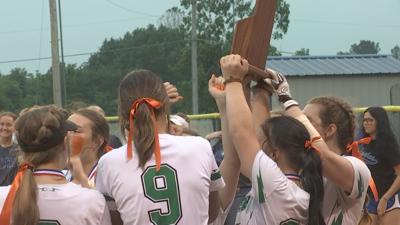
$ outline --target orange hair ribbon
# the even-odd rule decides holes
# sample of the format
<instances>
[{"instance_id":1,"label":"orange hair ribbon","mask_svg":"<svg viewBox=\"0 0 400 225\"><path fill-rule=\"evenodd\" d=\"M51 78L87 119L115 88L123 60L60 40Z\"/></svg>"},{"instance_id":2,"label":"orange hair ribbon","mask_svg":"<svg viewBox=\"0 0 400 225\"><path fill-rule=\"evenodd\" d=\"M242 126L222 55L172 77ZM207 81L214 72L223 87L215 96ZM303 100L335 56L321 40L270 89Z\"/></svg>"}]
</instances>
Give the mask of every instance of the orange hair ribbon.
<instances>
[{"instance_id":1,"label":"orange hair ribbon","mask_svg":"<svg viewBox=\"0 0 400 225\"><path fill-rule=\"evenodd\" d=\"M358 145L361 144L369 144L371 141L371 137L365 137L367 138L363 138L357 141L352 142L351 144L347 145L346 150L351 153L351 155L363 161L362 155L360 151L359 150Z\"/></svg>"},{"instance_id":2,"label":"orange hair ribbon","mask_svg":"<svg viewBox=\"0 0 400 225\"><path fill-rule=\"evenodd\" d=\"M348 150L346 151L351 153L351 155L359 159L364 162L361 152L359 150L358 146L359 144L363 144L366 145L370 143L372 139L371 137L365 137L367 138L363 138L357 141L355 141L350 144L345 148ZM375 201L378 201L379 197L378 196L378 192L374 181L372 177L371 178L369 182L369 186L373 194Z\"/></svg>"},{"instance_id":3,"label":"orange hair ribbon","mask_svg":"<svg viewBox=\"0 0 400 225\"><path fill-rule=\"evenodd\" d=\"M31 164L25 163L20 166L15 178L14 179L9 191L9 192L4 203L3 208L0 215L0 224L3 225L10 225L11 223L11 212L13 205L15 196L19 188L21 182L26 170L28 169L33 170L33 166Z\"/></svg>"},{"instance_id":4,"label":"orange hair ribbon","mask_svg":"<svg viewBox=\"0 0 400 225\"><path fill-rule=\"evenodd\" d=\"M304 147L307 149L311 148L312 149L316 151L318 153L320 153L320 151L316 148L313 146L314 141L315 143L316 141L321 139L322 138L318 136L311 139L312 140L307 140L305 143Z\"/></svg>"},{"instance_id":5,"label":"orange hair ribbon","mask_svg":"<svg viewBox=\"0 0 400 225\"><path fill-rule=\"evenodd\" d=\"M154 151L156 163L156 171L159 171L161 164L161 160L160 147L158 133L156 118L155 114L154 109L157 109L161 107L161 103L158 101L151 98L140 98L133 102L130 109L130 115L129 132L128 136L127 153L127 157L129 161L132 157L133 152L132 148L133 142L134 128L133 124L135 115L139 106L140 105L144 103L151 107L151 111L152 115L151 116L155 133L154 135L155 143L155 147Z\"/></svg>"}]
</instances>

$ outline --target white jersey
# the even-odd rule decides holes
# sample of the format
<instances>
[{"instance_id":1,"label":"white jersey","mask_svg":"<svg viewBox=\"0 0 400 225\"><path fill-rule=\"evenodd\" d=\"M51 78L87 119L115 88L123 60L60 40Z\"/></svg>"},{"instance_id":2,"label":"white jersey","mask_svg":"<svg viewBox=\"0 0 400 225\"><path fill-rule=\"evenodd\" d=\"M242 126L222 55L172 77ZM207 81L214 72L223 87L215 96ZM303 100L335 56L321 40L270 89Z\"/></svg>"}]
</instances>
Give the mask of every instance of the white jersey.
<instances>
[{"instance_id":1,"label":"white jersey","mask_svg":"<svg viewBox=\"0 0 400 225\"><path fill-rule=\"evenodd\" d=\"M268 157L264 152L260 150L254 159L252 171L252 188L250 192L240 204L236 218L235 225L304 225L308 224L308 211L310 195L296 184L287 178L273 160ZM223 225L230 208L230 206L223 212L221 211L213 225Z\"/></svg>"},{"instance_id":2,"label":"white jersey","mask_svg":"<svg viewBox=\"0 0 400 225\"><path fill-rule=\"evenodd\" d=\"M127 160L127 146L125 145L108 153L101 158L98 165L96 180L96 188L103 193L114 199L118 210L125 225L168 224L189 224L204 225L208 224L209 193L223 188L224 184L213 155L209 142L200 137L182 136L174 136L167 134L159 134L161 154L161 170L156 173L154 153L143 169L139 166L138 158L135 152L131 160Z\"/></svg>"},{"instance_id":3,"label":"white jersey","mask_svg":"<svg viewBox=\"0 0 400 225\"><path fill-rule=\"evenodd\" d=\"M324 179L324 195L323 208L322 212L326 225L347 225L358 224L358 223L362 216L362 212L365 199L369 183L371 177L370 172L366 165L360 160L354 157L350 156L344 156L344 158L352 164L355 176L351 193L347 193L337 186L325 178Z\"/></svg>"},{"instance_id":4,"label":"white jersey","mask_svg":"<svg viewBox=\"0 0 400 225\"><path fill-rule=\"evenodd\" d=\"M103 195L95 190L87 189L73 183L68 183L66 184L56 184L38 185L38 205L40 213L40 221L39 225L43 224L48 225L111 225L110 214ZM0 210L2 208L11 186L6 186L4 187L0 187Z\"/></svg>"}]
</instances>

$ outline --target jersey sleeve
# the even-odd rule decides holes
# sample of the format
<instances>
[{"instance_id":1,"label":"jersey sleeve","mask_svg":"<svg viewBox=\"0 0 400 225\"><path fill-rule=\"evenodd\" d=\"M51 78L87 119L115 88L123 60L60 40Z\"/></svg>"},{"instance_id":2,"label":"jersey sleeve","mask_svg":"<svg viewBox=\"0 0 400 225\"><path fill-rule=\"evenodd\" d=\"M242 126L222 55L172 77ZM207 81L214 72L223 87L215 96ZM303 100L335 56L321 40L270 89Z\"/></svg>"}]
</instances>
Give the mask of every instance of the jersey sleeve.
<instances>
[{"instance_id":1,"label":"jersey sleeve","mask_svg":"<svg viewBox=\"0 0 400 225\"><path fill-rule=\"evenodd\" d=\"M347 196L350 198L354 199L365 198L366 193L368 189L370 178L371 180L371 175L369 170L365 163L358 159L354 157L349 156L347 157L343 157L347 160L352 164L354 175L353 187L351 193Z\"/></svg>"},{"instance_id":2,"label":"jersey sleeve","mask_svg":"<svg viewBox=\"0 0 400 225\"><path fill-rule=\"evenodd\" d=\"M260 204L265 203L265 199L275 190L281 185L288 181L287 179L275 162L270 158L261 150L257 154L255 158L253 163L252 174L252 185L255 192L255 198Z\"/></svg>"},{"instance_id":3,"label":"jersey sleeve","mask_svg":"<svg viewBox=\"0 0 400 225\"><path fill-rule=\"evenodd\" d=\"M113 224L111 222L110 212L107 206L107 204L105 204L105 205L102 218L100 222L100 225L109 225Z\"/></svg>"},{"instance_id":4,"label":"jersey sleeve","mask_svg":"<svg viewBox=\"0 0 400 225\"><path fill-rule=\"evenodd\" d=\"M218 191L219 190L225 187L225 183L222 177L213 154L212 153L211 148L210 146L209 157L209 158L211 166L210 186L210 192Z\"/></svg>"},{"instance_id":5,"label":"jersey sleeve","mask_svg":"<svg viewBox=\"0 0 400 225\"><path fill-rule=\"evenodd\" d=\"M107 185L111 182L107 182L107 174L105 168L104 160L101 159L103 159L102 157L99 161L97 169L97 173L95 181L96 183L96 189L103 194L107 196L111 196L111 193L109 185Z\"/></svg>"}]
</instances>

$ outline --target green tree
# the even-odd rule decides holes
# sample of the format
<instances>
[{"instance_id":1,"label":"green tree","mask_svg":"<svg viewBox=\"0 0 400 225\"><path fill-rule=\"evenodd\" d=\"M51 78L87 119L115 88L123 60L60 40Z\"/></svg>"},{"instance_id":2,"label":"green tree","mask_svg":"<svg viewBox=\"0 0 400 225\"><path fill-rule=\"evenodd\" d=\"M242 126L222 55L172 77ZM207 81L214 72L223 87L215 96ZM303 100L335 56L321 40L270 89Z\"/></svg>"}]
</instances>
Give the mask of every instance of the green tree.
<instances>
[{"instance_id":1,"label":"green tree","mask_svg":"<svg viewBox=\"0 0 400 225\"><path fill-rule=\"evenodd\" d=\"M310 55L310 51L309 49L301 48L301 49L296 51L295 54L297 56L306 56Z\"/></svg>"},{"instance_id":2,"label":"green tree","mask_svg":"<svg viewBox=\"0 0 400 225\"><path fill-rule=\"evenodd\" d=\"M350 53L348 52L339 51L337 54L338 55L350 55Z\"/></svg>"},{"instance_id":3,"label":"green tree","mask_svg":"<svg viewBox=\"0 0 400 225\"><path fill-rule=\"evenodd\" d=\"M218 1L212 0L204 0L200 1L197 1L197 21L198 37L203 39L216 41L222 40L227 38L232 31L235 19L239 19L245 17L251 13L251 2L243 0L222 0ZM183 20L185 27L185 29L189 34L191 30L191 10L192 0L181 0L181 5L185 11L185 16Z\"/></svg>"},{"instance_id":4,"label":"green tree","mask_svg":"<svg viewBox=\"0 0 400 225\"><path fill-rule=\"evenodd\" d=\"M128 72L134 69L149 69L160 75L164 79L176 83L182 80L187 80L190 73L176 73L173 69L175 65L183 53L183 49L188 48L188 44L184 37L183 29L179 28L169 28L162 25L158 27L151 25L145 28L139 28L127 33L122 38L105 40L97 53L93 54L89 59L87 63L80 68L71 68L70 79L67 79L69 97L71 101L83 101L89 104L100 104L108 114L117 114L117 90L119 82ZM93 87L91 89L81 87Z\"/></svg>"},{"instance_id":5,"label":"green tree","mask_svg":"<svg viewBox=\"0 0 400 225\"><path fill-rule=\"evenodd\" d=\"M165 26L165 27L174 29L179 28L182 26L183 26L183 20L185 15L183 10L177 7L173 7L173 8L167 10L165 14L161 16L161 17L159 20L159 25L161 26Z\"/></svg>"},{"instance_id":6,"label":"green tree","mask_svg":"<svg viewBox=\"0 0 400 225\"><path fill-rule=\"evenodd\" d=\"M117 111L117 90L119 82L130 70L143 68L150 69L167 81L174 82L186 100L174 106L173 111L191 112L191 54L189 32L190 34L190 2L186 0L181 0L181 6L170 9L159 19L159 26L151 25L128 32L120 38L105 39L99 50L90 57L87 62L79 66L72 64L66 65L67 105L75 106L78 101L88 104L97 104L103 107L108 115L115 115ZM202 113L215 111L216 107L208 93L207 82L212 73L220 74L218 62L219 58L228 53L230 48L234 21L252 14L252 7L251 2L247 0L204 0L199 2L199 28L198 53L199 93L200 97L199 108ZM18 110L36 104L42 105L52 103L52 81L51 70L43 74L29 74L23 69L15 69L8 75L0 75L0 109ZM278 0L274 39L286 33L288 25L289 5L283 0ZM279 51L272 45L269 50L269 55L280 55Z\"/></svg>"},{"instance_id":7,"label":"green tree","mask_svg":"<svg viewBox=\"0 0 400 225\"><path fill-rule=\"evenodd\" d=\"M378 41L377 43L367 40L362 40L357 44L355 44L351 45L350 50L349 49L350 54L375 54L379 53L380 49Z\"/></svg>"},{"instance_id":8,"label":"green tree","mask_svg":"<svg viewBox=\"0 0 400 225\"><path fill-rule=\"evenodd\" d=\"M391 48L391 53L393 57L400 60L400 49L399 45L396 45L392 50Z\"/></svg>"},{"instance_id":9,"label":"green tree","mask_svg":"<svg viewBox=\"0 0 400 225\"><path fill-rule=\"evenodd\" d=\"M270 45L269 48L269 50L268 55L271 56L280 56L282 55L280 51L274 46Z\"/></svg>"},{"instance_id":10,"label":"green tree","mask_svg":"<svg viewBox=\"0 0 400 225\"><path fill-rule=\"evenodd\" d=\"M358 44L356 43L352 44L348 52L339 51L337 54L337 55L341 55L360 54L378 54L381 49L380 50L379 44L369 40L361 40Z\"/></svg>"},{"instance_id":11,"label":"green tree","mask_svg":"<svg viewBox=\"0 0 400 225\"><path fill-rule=\"evenodd\" d=\"M211 0L205 0L201 1L197 1L198 25L198 63L199 85L199 111L203 113L217 110L208 92L207 81L212 73L219 74L219 67L217 63L220 57L229 53L233 33L234 23L238 20L250 15L253 10L251 1L243 0L223 0L219 1ZM186 74L186 79L177 83L178 87L185 96L187 101L177 106L175 110L189 112L191 103L187 100L191 100L190 76L191 72L190 49L184 49L178 64L174 68L177 74ZM289 5L283 0L278 0L275 18L275 24L273 38L277 39L282 37L287 31L289 23ZM191 0L181 0L181 4L185 13L183 20L186 36L189 36L191 28ZM274 46L270 46L269 51L269 55L281 55Z\"/></svg>"},{"instance_id":12,"label":"green tree","mask_svg":"<svg viewBox=\"0 0 400 225\"><path fill-rule=\"evenodd\" d=\"M246 0L203 0L201 1L197 1L198 27L198 37L208 40L223 40L221 39L229 40L234 27L234 23L238 20L248 16L253 12L252 1ZM290 15L289 4L284 0L277 0L276 5L276 12L274 20L274 31L272 37L274 39L281 39L287 31L289 24L289 13ZM181 0L181 5L184 9L186 13L185 17L183 19L187 32L191 30L191 8L192 0Z\"/></svg>"},{"instance_id":13,"label":"green tree","mask_svg":"<svg viewBox=\"0 0 400 225\"><path fill-rule=\"evenodd\" d=\"M0 111L11 111L16 112L19 110L22 97L22 92L19 86L18 82L9 78L8 76L4 76L0 77Z\"/></svg>"}]
</instances>

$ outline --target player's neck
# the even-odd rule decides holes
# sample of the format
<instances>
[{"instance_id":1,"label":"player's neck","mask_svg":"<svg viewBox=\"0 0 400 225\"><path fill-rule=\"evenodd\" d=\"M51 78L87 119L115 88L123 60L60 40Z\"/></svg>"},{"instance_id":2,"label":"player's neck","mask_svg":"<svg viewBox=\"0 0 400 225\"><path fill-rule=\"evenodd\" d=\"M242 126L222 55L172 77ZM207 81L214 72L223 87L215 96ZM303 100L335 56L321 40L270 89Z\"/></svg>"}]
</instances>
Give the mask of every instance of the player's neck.
<instances>
[{"instance_id":1,"label":"player's neck","mask_svg":"<svg viewBox=\"0 0 400 225\"><path fill-rule=\"evenodd\" d=\"M157 125L158 133L168 133L168 121L164 118L166 117L159 118L161 117L157 118Z\"/></svg>"},{"instance_id":2,"label":"player's neck","mask_svg":"<svg viewBox=\"0 0 400 225\"><path fill-rule=\"evenodd\" d=\"M331 139L327 140L326 139L326 143L330 151L331 151L339 155L342 155L343 154L343 150L339 147L336 141L337 140Z\"/></svg>"},{"instance_id":3,"label":"player's neck","mask_svg":"<svg viewBox=\"0 0 400 225\"><path fill-rule=\"evenodd\" d=\"M62 170L64 166L60 165L60 163L56 162L52 162L48 163L45 163L41 164L36 167L35 166L35 170L40 171L45 171L39 175L35 176L35 180L38 185L41 184L63 184L67 183L67 181L65 177L48 173L45 172L47 170L60 171Z\"/></svg>"},{"instance_id":4,"label":"player's neck","mask_svg":"<svg viewBox=\"0 0 400 225\"><path fill-rule=\"evenodd\" d=\"M0 146L4 148L8 147L12 145L12 136L8 137L0 137Z\"/></svg>"},{"instance_id":5,"label":"player's neck","mask_svg":"<svg viewBox=\"0 0 400 225\"><path fill-rule=\"evenodd\" d=\"M299 186L301 187L300 178L299 180L298 170L292 168L288 166L283 165L279 165L280 168L287 178L295 183Z\"/></svg>"},{"instance_id":6,"label":"player's neck","mask_svg":"<svg viewBox=\"0 0 400 225\"><path fill-rule=\"evenodd\" d=\"M283 173L286 174L298 174L298 171L289 167L282 167L284 168L280 167Z\"/></svg>"},{"instance_id":7,"label":"player's neck","mask_svg":"<svg viewBox=\"0 0 400 225\"><path fill-rule=\"evenodd\" d=\"M300 179L300 175L296 173L284 173L286 177L297 185L302 188L301 182Z\"/></svg>"},{"instance_id":8,"label":"player's neck","mask_svg":"<svg viewBox=\"0 0 400 225\"><path fill-rule=\"evenodd\" d=\"M93 168L97 163L98 161L96 160L94 160L90 162L83 165L83 167L84 173L88 176L89 176Z\"/></svg>"}]
</instances>

